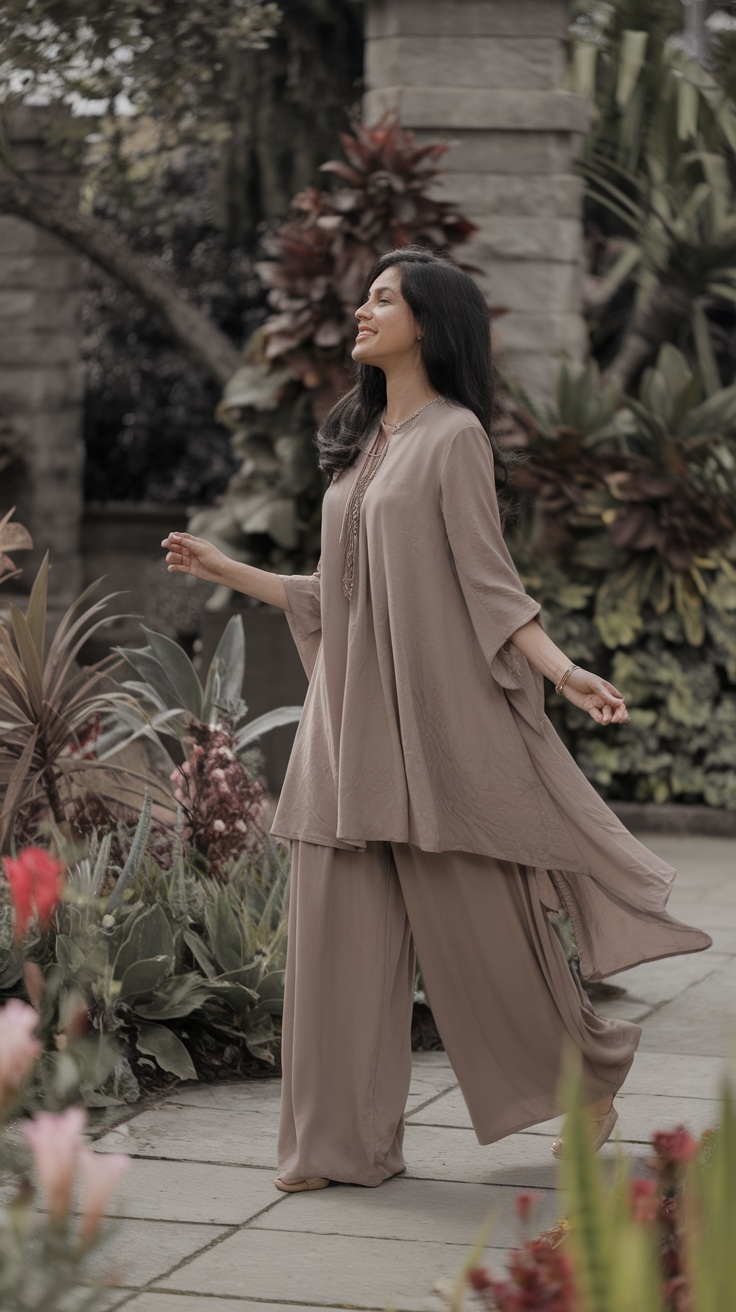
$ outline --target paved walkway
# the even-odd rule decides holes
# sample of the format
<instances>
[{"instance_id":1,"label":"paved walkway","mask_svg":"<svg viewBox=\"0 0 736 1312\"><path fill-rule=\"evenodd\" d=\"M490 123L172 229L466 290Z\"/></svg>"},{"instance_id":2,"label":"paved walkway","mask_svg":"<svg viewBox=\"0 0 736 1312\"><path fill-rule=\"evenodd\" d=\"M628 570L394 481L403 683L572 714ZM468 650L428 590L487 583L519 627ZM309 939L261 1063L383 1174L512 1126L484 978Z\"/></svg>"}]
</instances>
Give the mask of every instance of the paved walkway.
<instances>
[{"instance_id":1,"label":"paved walkway","mask_svg":"<svg viewBox=\"0 0 736 1312\"><path fill-rule=\"evenodd\" d=\"M499 1210L488 1258L500 1271L506 1251L521 1238L513 1203L517 1191L530 1188L543 1196L531 1233L557 1216L557 1166L549 1151L558 1122L544 1124L485 1148L478 1145L447 1059L441 1054L416 1054L405 1141L408 1173L373 1190L342 1186L309 1195L283 1196L273 1189L279 1084L275 1081L186 1088L105 1135L96 1146L103 1151L124 1151L136 1158L118 1198L119 1227L107 1257L117 1260L122 1286L110 1299L109 1306L144 1312L295 1312L303 1308L438 1309L433 1281L456 1272L476 1232L493 1207ZM621 1134L633 1159L640 1159L651 1131L684 1122L696 1134L716 1120L718 1082L730 1056L736 1058L736 841L717 838L669 838L656 835L642 840L681 872L669 906L673 913L710 931L715 941L711 951L640 967L616 978L628 988L625 997L598 1009L643 1022L644 1033L635 1064L619 1101Z\"/></svg>"}]
</instances>

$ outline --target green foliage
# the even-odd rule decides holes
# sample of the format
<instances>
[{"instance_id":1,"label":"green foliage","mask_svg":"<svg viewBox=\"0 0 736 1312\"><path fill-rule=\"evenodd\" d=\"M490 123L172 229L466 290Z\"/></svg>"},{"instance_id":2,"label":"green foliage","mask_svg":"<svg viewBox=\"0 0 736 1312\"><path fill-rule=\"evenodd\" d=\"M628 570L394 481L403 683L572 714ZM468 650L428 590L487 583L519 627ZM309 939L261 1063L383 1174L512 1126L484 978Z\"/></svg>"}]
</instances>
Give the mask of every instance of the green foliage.
<instances>
[{"instance_id":1,"label":"green foliage","mask_svg":"<svg viewBox=\"0 0 736 1312\"><path fill-rule=\"evenodd\" d=\"M123 868L113 871L116 881L107 896L102 891L109 879L110 840L96 841L70 868L67 889L52 932L15 949L0 983L3 994L20 991L25 958L44 973L44 1002L39 1031L46 1045L33 1104L62 1105L81 1095L91 1107L134 1101L139 1095L140 1058L153 1058L159 1070L183 1079L195 1079L209 1044L229 1045L241 1065L274 1064L279 1039L273 1021L281 1012L286 944L286 860L281 850L267 837L259 857L240 860L225 885L206 878L179 835L170 869L163 869L145 852L150 830L150 801L144 807ZM89 1016L94 1036L57 1049L55 1042L64 1018L81 1010ZM11 951L11 926L0 902L0 949ZM135 1053L139 1077L130 1063Z\"/></svg>"},{"instance_id":2,"label":"green foliage","mask_svg":"<svg viewBox=\"0 0 736 1312\"><path fill-rule=\"evenodd\" d=\"M285 706L270 711L245 724L248 708L242 697L245 674L245 635L241 616L233 616L228 622L211 661L203 688L193 664L179 645L171 639L141 626L149 644L143 648L116 650L137 678L123 682L124 692L116 696L109 709L109 725L98 744L97 758L106 762L141 736L153 742L166 761L169 772L175 769L175 763L163 741L167 738L183 743L189 735L192 720L212 726L223 724L234 730L233 746L237 757L247 761L257 739L274 728L299 721L302 707Z\"/></svg>"},{"instance_id":3,"label":"green foliage","mask_svg":"<svg viewBox=\"0 0 736 1312\"><path fill-rule=\"evenodd\" d=\"M684 53L683 41L670 39L683 24L668 2L638 5L599 3L580 5L574 25L569 85L592 101L592 129L587 137L582 168L587 180L585 211L591 261L588 299L594 350L614 374L628 383L663 341L675 339L698 363L711 391L717 389L720 377L732 378L736 248L736 201L731 164L736 150L736 105L719 78Z\"/></svg>"},{"instance_id":4,"label":"green foliage","mask_svg":"<svg viewBox=\"0 0 736 1312\"><path fill-rule=\"evenodd\" d=\"M137 106L159 110L166 104L171 118L185 118L195 103L206 104L212 98L216 75L227 61L239 59L247 49L261 46L273 36L280 18L279 6L259 0L208 0L206 5L183 0L151 0L143 5L136 0L36 0L31 17L24 0L6 0L0 11L0 47L3 51L4 70L26 75L24 93L41 90L60 98L73 94L110 103L123 94Z\"/></svg>"},{"instance_id":5,"label":"green foliage","mask_svg":"<svg viewBox=\"0 0 736 1312\"><path fill-rule=\"evenodd\" d=\"M235 557L285 572L313 565L319 550L319 521L323 488L313 448L313 431L351 381L351 351L355 337L354 316L370 266L387 249L415 242L443 250L466 241L476 229L448 203L434 198L432 189L447 142L416 143L413 134L400 128L396 114L387 114L379 124L340 134L344 157L321 166L337 180L334 190L325 192L311 185L293 199L294 215L263 240L264 257L255 267L268 292L269 316L249 341L246 360L226 388L218 415L233 433L233 448L242 463L220 505L197 514L189 526Z\"/></svg>"}]
</instances>

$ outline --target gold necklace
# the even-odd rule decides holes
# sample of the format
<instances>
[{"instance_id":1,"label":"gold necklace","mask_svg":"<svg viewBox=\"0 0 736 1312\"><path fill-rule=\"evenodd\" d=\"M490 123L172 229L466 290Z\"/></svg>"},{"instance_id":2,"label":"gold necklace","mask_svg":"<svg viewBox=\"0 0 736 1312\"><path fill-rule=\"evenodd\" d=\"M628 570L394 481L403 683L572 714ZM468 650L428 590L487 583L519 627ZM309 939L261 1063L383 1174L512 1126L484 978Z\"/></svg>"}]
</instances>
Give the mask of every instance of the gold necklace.
<instances>
[{"instance_id":1,"label":"gold necklace","mask_svg":"<svg viewBox=\"0 0 736 1312\"><path fill-rule=\"evenodd\" d=\"M409 423L420 414L429 406L442 399L438 396L433 398L406 419L395 424L389 424L385 418L381 421L383 426L390 429L391 433L395 432Z\"/></svg>"}]
</instances>

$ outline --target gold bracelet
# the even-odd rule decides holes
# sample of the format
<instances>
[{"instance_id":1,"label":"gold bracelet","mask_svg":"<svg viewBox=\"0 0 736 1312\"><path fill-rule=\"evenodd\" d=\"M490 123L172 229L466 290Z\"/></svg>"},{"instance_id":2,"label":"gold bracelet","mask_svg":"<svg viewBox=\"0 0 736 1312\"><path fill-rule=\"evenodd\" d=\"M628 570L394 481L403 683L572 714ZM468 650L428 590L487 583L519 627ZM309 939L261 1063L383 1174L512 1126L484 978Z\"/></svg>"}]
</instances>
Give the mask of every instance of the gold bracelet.
<instances>
[{"instance_id":1,"label":"gold bracelet","mask_svg":"<svg viewBox=\"0 0 736 1312\"><path fill-rule=\"evenodd\" d=\"M567 680L574 669L579 667L575 664L571 663L555 687L556 694L561 692Z\"/></svg>"}]
</instances>

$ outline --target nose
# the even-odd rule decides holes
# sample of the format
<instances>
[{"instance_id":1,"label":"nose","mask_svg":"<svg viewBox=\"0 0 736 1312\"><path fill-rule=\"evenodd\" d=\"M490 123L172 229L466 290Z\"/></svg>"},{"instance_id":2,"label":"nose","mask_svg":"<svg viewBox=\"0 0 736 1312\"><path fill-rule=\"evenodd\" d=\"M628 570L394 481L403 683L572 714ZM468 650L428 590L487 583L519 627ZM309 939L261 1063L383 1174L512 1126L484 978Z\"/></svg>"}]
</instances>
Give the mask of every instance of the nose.
<instances>
[{"instance_id":1,"label":"nose","mask_svg":"<svg viewBox=\"0 0 736 1312\"><path fill-rule=\"evenodd\" d=\"M362 317L370 317L370 311L366 303L358 308L355 312L355 317L360 321Z\"/></svg>"}]
</instances>

